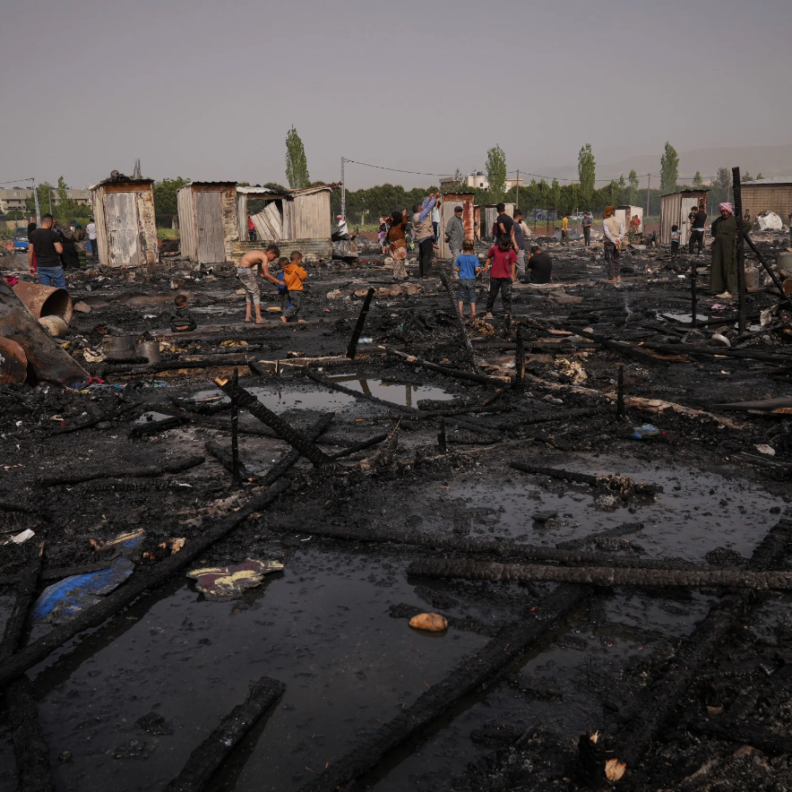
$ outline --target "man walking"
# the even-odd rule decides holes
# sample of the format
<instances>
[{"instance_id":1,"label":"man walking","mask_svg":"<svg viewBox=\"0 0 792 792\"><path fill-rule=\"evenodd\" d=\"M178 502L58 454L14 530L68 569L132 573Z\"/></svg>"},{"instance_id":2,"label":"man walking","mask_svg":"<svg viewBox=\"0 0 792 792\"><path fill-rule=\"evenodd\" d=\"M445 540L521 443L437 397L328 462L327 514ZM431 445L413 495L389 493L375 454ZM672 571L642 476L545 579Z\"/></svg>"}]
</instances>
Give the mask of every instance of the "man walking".
<instances>
[{"instance_id":1,"label":"man walking","mask_svg":"<svg viewBox=\"0 0 792 792\"><path fill-rule=\"evenodd\" d=\"M30 233L30 243L28 249L29 274L34 277L38 274L39 282L45 286L54 286L58 288L66 288L66 283L60 257L63 252L63 246L59 240L58 236L52 228L53 218L51 214L45 214L42 218L42 226Z\"/></svg>"},{"instance_id":2,"label":"man walking","mask_svg":"<svg viewBox=\"0 0 792 792\"><path fill-rule=\"evenodd\" d=\"M691 233L689 243L689 253L694 254L694 245L697 245L699 255L703 252L705 229L705 225L707 218L707 214L701 206L700 206L691 224Z\"/></svg>"},{"instance_id":3,"label":"man walking","mask_svg":"<svg viewBox=\"0 0 792 792\"><path fill-rule=\"evenodd\" d=\"M454 216L450 219L446 225L444 238L449 247L452 261L455 262L457 258L461 255L463 245L465 238L465 232L463 218L463 206L456 206L454 210Z\"/></svg>"},{"instance_id":4,"label":"man walking","mask_svg":"<svg viewBox=\"0 0 792 792\"><path fill-rule=\"evenodd\" d=\"M430 194L421 204L415 204L413 219L413 237L418 245L419 278L428 277L432 262L434 245L434 230L431 217L431 211L441 194Z\"/></svg>"},{"instance_id":5,"label":"man walking","mask_svg":"<svg viewBox=\"0 0 792 792\"><path fill-rule=\"evenodd\" d=\"M569 215L567 214L562 218L561 233L561 245L569 245L569 233L568 229L569 223Z\"/></svg>"},{"instance_id":6,"label":"man walking","mask_svg":"<svg viewBox=\"0 0 792 792\"><path fill-rule=\"evenodd\" d=\"M86 230L90 244L91 252L92 256L98 259L98 251L96 225L94 218L90 216L89 222L86 227Z\"/></svg>"},{"instance_id":7,"label":"man walking","mask_svg":"<svg viewBox=\"0 0 792 792\"><path fill-rule=\"evenodd\" d=\"M587 247L590 245L591 230L592 224L592 218L590 213L586 211L584 214L582 221L582 225L584 237L584 246Z\"/></svg>"}]
</instances>

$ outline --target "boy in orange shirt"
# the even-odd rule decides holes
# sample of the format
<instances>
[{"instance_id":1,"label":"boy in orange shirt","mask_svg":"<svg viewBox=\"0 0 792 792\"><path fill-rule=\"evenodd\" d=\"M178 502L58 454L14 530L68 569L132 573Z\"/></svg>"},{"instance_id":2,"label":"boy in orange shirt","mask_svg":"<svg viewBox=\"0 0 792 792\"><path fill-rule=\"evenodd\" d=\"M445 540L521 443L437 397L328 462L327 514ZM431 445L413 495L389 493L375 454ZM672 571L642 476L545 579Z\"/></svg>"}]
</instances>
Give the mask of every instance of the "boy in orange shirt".
<instances>
[{"instance_id":1,"label":"boy in orange shirt","mask_svg":"<svg viewBox=\"0 0 792 792\"><path fill-rule=\"evenodd\" d=\"M294 321L301 308L303 289L303 282L307 277L307 273L301 265L302 259L301 253L297 251L293 251L290 256L290 261L287 265L283 267L284 279L284 283L288 291L288 294L291 305L281 317L282 322L286 323ZM302 322L305 320L297 320Z\"/></svg>"}]
</instances>

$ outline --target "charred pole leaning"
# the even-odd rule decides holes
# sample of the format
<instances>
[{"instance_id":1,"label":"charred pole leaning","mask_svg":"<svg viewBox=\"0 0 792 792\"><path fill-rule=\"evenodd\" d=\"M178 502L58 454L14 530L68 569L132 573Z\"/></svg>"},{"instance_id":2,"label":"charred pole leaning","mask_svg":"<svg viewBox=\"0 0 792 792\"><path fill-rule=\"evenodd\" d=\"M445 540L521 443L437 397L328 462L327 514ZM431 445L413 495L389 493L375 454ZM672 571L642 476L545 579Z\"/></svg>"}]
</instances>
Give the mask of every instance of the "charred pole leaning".
<instances>
[{"instance_id":1,"label":"charred pole leaning","mask_svg":"<svg viewBox=\"0 0 792 792\"><path fill-rule=\"evenodd\" d=\"M20 790L34 790L38 792L54 792L55 786L51 770L48 746L44 738L38 718L36 702L30 680L25 675L14 681L7 689L5 699L17 768L18 786ZM34 559L22 574L13 611L7 623L0 649L0 663L4 663L23 645L30 607L34 601L43 561L43 543Z\"/></svg>"},{"instance_id":2,"label":"charred pole leaning","mask_svg":"<svg viewBox=\"0 0 792 792\"><path fill-rule=\"evenodd\" d=\"M348 346L346 352L347 358L354 360L356 356L358 342L364 326L375 291L374 287L369 287L365 298Z\"/></svg>"},{"instance_id":3,"label":"charred pole leaning","mask_svg":"<svg viewBox=\"0 0 792 792\"><path fill-rule=\"evenodd\" d=\"M231 403L231 444L232 466L232 487L236 489L240 486L241 482L239 458L238 437L239 415L239 408L236 398L232 396ZM232 380L232 385L236 390L238 387L238 370L235 368Z\"/></svg>"},{"instance_id":4,"label":"charred pole leaning","mask_svg":"<svg viewBox=\"0 0 792 792\"><path fill-rule=\"evenodd\" d=\"M745 334L747 328L746 313L747 308L746 297L744 234L742 227L743 219L741 191L741 179L739 166L732 169L733 177L734 207L738 230L737 235L737 269L739 296L738 302L739 306L738 328L741 336Z\"/></svg>"},{"instance_id":5,"label":"charred pole leaning","mask_svg":"<svg viewBox=\"0 0 792 792\"><path fill-rule=\"evenodd\" d=\"M691 328L696 329L698 325L697 312L697 271L695 262L691 262L690 276L691 284Z\"/></svg>"},{"instance_id":6,"label":"charred pole leaning","mask_svg":"<svg viewBox=\"0 0 792 792\"><path fill-rule=\"evenodd\" d=\"M516 338L515 367L515 375L514 388L519 392L523 392L525 385L525 349L522 326L517 327Z\"/></svg>"},{"instance_id":7,"label":"charred pole leaning","mask_svg":"<svg viewBox=\"0 0 792 792\"><path fill-rule=\"evenodd\" d=\"M285 689L283 684L275 680L264 677L251 685L250 694L246 701L233 709L190 756L180 774L166 786L164 792L200 792L205 789L211 777L222 765L232 751L260 719L277 701L282 695Z\"/></svg>"},{"instance_id":8,"label":"charred pole leaning","mask_svg":"<svg viewBox=\"0 0 792 792\"><path fill-rule=\"evenodd\" d=\"M248 410L255 417L277 432L277 434L316 466L332 464L332 459L317 447L306 435L292 427L264 405L252 394L231 380L218 378L214 381L218 387L241 407Z\"/></svg>"},{"instance_id":9,"label":"charred pole leaning","mask_svg":"<svg viewBox=\"0 0 792 792\"><path fill-rule=\"evenodd\" d=\"M451 282L445 272L440 272L440 278L442 283L448 296L451 310L456 319L457 324L465 347L471 368L474 373L479 374L480 371L475 358L475 354L456 301L453 294Z\"/></svg>"}]
</instances>

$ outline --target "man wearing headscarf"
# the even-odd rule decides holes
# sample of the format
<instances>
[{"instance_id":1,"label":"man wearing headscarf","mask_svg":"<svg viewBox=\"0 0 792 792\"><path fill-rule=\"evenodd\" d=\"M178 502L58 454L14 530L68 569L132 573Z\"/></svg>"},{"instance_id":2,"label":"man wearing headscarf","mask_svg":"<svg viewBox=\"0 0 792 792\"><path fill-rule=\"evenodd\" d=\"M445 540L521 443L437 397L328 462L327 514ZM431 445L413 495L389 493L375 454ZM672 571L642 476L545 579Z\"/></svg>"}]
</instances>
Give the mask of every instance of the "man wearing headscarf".
<instances>
[{"instance_id":1,"label":"man wearing headscarf","mask_svg":"<svg viewBox=\"0 0 792 792\"><path fill-rule=\"evenodd\" d=\"M734 214L732 203L724 202L719 205L720 215L712 224L711 232L714 239L712 249L711 281L710 290L716 294L721 299L731 299L733 294L738 291L736 244L738 229L738 221ZM744 221L739 221L745 234L750 230L750 224Z\"/></svg>"},{"instance_id":2,"label":"man wearing headscarf","mask_svg":"<svg viewBox=\"0 0 792 792\"><path fill-rule=\"evenodd\" d=\"M608 269L608 277L607 282L616 284L620 282L620 257L621 241L625 233L624 223L615 215L615 206L607 206L604 211L603 229L604 235L604 254Z\"/></svg>"}]
</instances>

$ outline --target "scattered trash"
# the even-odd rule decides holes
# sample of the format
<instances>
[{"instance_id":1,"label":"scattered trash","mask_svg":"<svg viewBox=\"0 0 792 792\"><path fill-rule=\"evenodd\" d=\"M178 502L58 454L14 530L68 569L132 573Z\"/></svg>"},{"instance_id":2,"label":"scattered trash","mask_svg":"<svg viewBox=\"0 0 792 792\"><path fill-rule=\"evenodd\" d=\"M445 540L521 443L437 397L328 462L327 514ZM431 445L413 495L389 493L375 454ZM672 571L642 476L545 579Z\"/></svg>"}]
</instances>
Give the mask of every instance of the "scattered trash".
<instances>
[{"instance_id":1,"label":"scattered trash","mask_svg":"<svg viewBox=\"0 0 792 792\"><path fill-rule=\"evenodd\" d=\"M159 547L162 549L170 549L172 555L177 553L186 545L186 538L181 537L179 538L172 538L164 542L160 543Z\"/></svg>"},{"instance_id":2,"label":"scattered trash","mask_svg":"<svg viewBox=\"0 0 792 792\"><path fill-rule=\"evenodd\" d=\"M722 346L727 347L731 347L731 343L728 338L721 334L715 332L710 340L711 345Z\"/></svg>"},{"instance_id":3,"label":"scattered trash","mask_svg":"<svg viewBox=\"0 0 792 792\"><path fill-rule=\"evenodd\" d=\"M23 544L35 535L34 531L30 529L26 529L26 530L18 534L11 537L9 541L15 544Z\"/></svg>"},{"instance_id":4,"label":"scattered trash","mask_svg":"<svg viewBox=\"0 0 792 792\"><path fill-rule=\"evenodd\" d=\"M755 219L753 225L755 229L761 232L768 231L781 231L784 225L781 217L777 214L771 211L765 211L760 213Z\"/></svg>"},{"instance_id":5,"label":"scattered trash","mask_svg":"<svg viewBox=\"0 0 792 792\"><path fill-rule=\"evenodd\" d=\"M587 373L579 361L572 361L565 359L558 359L557 364L559 369L559 373L573 384L580 384L586 382L587 378Z\"/></svg>"},{"instance_id":6,"label":"scattered trash","mask_svg":"<svg viewBox=\"0 0 792 792\"><path fill-rule=\"evenodd\" d=\"M627 767L625 763L621 762L616 758L610 758L605 765L605 774L608 781L612 782L618 782L625 774Z\"/></svg>"},{"instance_id":7,"label":"scattered trash","mask_svg":"<svg viewBox=\"0 0 792 792\"><path fill-rule=\"evenodd\" d=\"M446 618L439 614L435 613L421 613L410 619L409 626L415 629L434 632L440 632L445 631L448 627L448 622Z\"/></svg>"},{"instance_id":8,"label":"scattered trash","mask_svg":"<svg viewBox=\"0 0 792 792\"><path fill-rule=\"evenodd\" d=\"M661 432L659 428L651 424L644 424L644 425L633 428L633 434L630 435L630 439L639 440L645 440L660 435Z\"/></svg>"},{"instance_id":9,"label":"scattered trash","mask_svg":"<svg viewBox=\"0 0 792 792\"><path fill-rule=\"evenodd\" d=\"M248 558L245 563L228 567L202 568L192 570L187 573L187 577L195 580L197 589L209 599L219 601L239 598L246 589L259 586L266 574L283 570L284 566L280 561L261 561Z\"/></svg>"},{"instance_id":10,"label":"scattered trash","mask_svg":"<svg viewBox=\"0 0 792 792\"><path fill-rule=\"evenodd\" d=\"M53 314L41 317L38 321L53 337L61 337L67 334L69 329L68 325L65 320L61 317Z\"/></svg>"},{"instance_id":11,"label":"scattered trash","mask_svg":"<svg viewBox=\"0 0 792 792\"><path fill-rule=\"evenodd\" d=\"M363 337L359 338L359 343L364 344L368 344L373 343L374 339L371 337Z\"/></svg>"},{"instance_id":12,"label":"scattered trash","mask_svg":"<svg viewBox=\"0 0 792 792\"><path fill-rule=\"evenodd\" d=\"M134 569L133 562L122 556L112 562L107 569L68 577L46 588L33 606L32 617L34 622L46 621L56 624L72 619L88 608L99 602L101 597L110 593L125 581L132 573Z\"/></svg>"},{"instance_id":13,"label":"scattered trash","mask_svg":"<svg viewBox=\"0 0 792 792\"><path fill-rule=\"evenodd\" d=\"M771 456L775 456L776 452L772 447L766 444L761 444L754 446L759 453Z\"/></svg>"}]
</instances>

